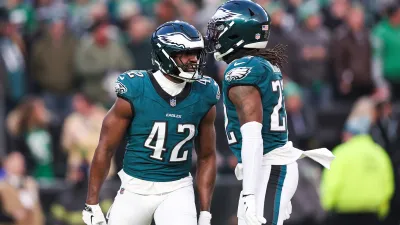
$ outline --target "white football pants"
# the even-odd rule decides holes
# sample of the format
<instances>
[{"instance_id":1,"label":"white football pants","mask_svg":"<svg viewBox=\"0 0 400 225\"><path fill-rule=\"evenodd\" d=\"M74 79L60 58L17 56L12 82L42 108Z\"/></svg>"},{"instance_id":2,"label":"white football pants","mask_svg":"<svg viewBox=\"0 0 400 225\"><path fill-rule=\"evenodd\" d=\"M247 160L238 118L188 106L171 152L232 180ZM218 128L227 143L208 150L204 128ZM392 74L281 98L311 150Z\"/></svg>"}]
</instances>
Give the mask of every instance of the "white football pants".
<instances>
[{"instance_id":1,"label":"white football pants","mask_svg":"<svg viewBox=\"0 0 400 225\"><path fill-rule=\"evenodd\" d=\"M298 166L296 162L286 165L263 165L259 180L259 184L256 190L256 195L255 193L257 214L263 216L267 221L266 225L282 225L284 220L288 219L292 210L290 201L296 191L298 183ZM242 192L240 195L238 207L238 225L246 225L244 218L244 203L242 199ZM264 205L266 208L266 215L264 215Z\"/></svg>"},{"instance_id":2,"label":"white football pants","mask_svg":"<svg viewBox=\"0 0 400 225\"><path fill-rule=\"evenodd\" d=\"M109 218L108 225L150 225L152 221L153 217L157 225L197 225L197 214L196 210L193 186L187 186L168 193L157 195L142 195L126 191L119 191L111 207L107 216Z\"/></svg>"}]
</instances>

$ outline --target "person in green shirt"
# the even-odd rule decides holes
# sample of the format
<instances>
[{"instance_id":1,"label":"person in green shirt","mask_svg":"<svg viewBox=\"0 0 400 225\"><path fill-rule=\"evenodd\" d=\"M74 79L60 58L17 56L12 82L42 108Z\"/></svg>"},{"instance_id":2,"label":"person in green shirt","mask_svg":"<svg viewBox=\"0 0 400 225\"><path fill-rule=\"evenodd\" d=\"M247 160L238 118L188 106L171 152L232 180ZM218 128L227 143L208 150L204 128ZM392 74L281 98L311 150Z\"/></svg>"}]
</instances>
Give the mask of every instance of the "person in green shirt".
<instances>
[{"instance_id":1,"label":"person in green shirt","mask_svg":"<svg viewBox=\"0 0 400 225\"><path fill-rule=\"evenodd\" d=\"M35 18L35 13L33 8L28 4L21 0L6 0L6 8L9 10L10 14L10 19L12 23L16 25L19 32L25 36L29 36L33 35L36 30L37 26L37 22Z\"/></svg>"},{"instance_id":2,"label":"person in green shirt","mask_svg":"<svg viewBox=\"0 0 400 225\"><path fill-rule=\"evenodd\" d=\"M31 174L37 181L44 182L52 182L54 178L52 142L52 136L46 128L50 116L45 107L43 100L35 97L26 98L19 108L20 112L18 134L23 141L28 151L27 155L28 155L34 165Z\"/></svg>"},{"instance_id":3,"label":"person in green shirt","mask_svg":"<svg viewBox=\"0 0 400 225\"><path fill-rule=\"evenodd\" d=\"M373 141L372 137L368 133L374 119L370 117L355 117L346 123L345 130L349 134L343 143L336 147L333 152L336 158L332 163L330 171L324 170L322 175L321 190L321 202L324 209L332 214L328 219L328 225L351 225L356 224L371 225L380 224L380 220L388 214L390 201L394 193L394 176L391 161L385 150Z\"/></svg>"},{"instance_id":4,"label":"person in green shirt","mask_svg":"<svg viewBox=\"0 0 400 225\"><path fill-rule=\"evenodd\" d=\"M376 80L377 86L384 86L387 80L391 88L394 99L400 99L400 92L395 90L400 90L400 65L399 61L400 57L400 3L394 3L388 7L387 14L388 17L376 25L372 31L373 60L373 74Z\"/></svg>"}]
</instances>

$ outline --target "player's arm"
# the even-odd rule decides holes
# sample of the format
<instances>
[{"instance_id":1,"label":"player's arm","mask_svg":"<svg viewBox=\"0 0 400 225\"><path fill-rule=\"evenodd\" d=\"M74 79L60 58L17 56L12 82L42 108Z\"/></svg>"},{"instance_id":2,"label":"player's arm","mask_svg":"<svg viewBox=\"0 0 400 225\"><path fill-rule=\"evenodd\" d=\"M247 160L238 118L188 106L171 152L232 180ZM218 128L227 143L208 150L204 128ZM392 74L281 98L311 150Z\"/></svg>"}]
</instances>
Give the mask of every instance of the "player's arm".
<instances>
[{"instance_id":1,"label":"player's arm","mask_svg":"<svg viewBox=\"0 0 400 225\"><path fill-rule=\"evenodd\" d=\"M196 152L198 157L197 164L196 180L199 193L200 207L200 211L210 211L211 201L215 183L216 175L216 137L214 123L216 116L216 108L217 107L213 106L202 120L200 124L199 130L199 134L196 140L197 144Z\"/></svg>"},{"instance_id":2,"label":"player's arm","mask_svg":"<svg viewBox=\"0 0 400 225\"><path fill-rule=\"evenodd\" d=\"M263 111L261 97L258 89L254 86L233 86L229 91L228 95L230 100L235 106L241 127L242 141L242 147L241 152L243 168L243 195L254 195L255 193L258 176L257 175L261 168L261 163L263 154L262 125Z\"/></svg>"},{"instance_id":3,"label":"player's arm","mask_svg":"<svg viewBox=\"0 0 400 225\"><path fill-rule=\"evenodd\" d=\"M88 193L86 203L91 205L98 204L99 200L99 195L100 189L110 169L111 160L131 121L132 115L131 106L129 102L121 98L118 98L103 120L99 141L92 162L90 170L89 185Z\"/></svg>"}]
</instances>

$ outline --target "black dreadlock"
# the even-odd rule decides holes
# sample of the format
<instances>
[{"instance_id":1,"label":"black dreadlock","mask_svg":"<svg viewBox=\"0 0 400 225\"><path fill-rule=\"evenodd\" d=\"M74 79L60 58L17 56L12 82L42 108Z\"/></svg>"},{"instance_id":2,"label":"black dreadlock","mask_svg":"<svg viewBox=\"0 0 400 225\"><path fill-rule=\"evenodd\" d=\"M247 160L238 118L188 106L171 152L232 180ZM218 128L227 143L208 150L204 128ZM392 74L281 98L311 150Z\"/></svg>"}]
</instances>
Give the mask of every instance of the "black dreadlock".
<instances>
[{"instance_id":1,"label":"black dreadlock","mask_svg":"<svg viewBox=\"0 0 400 225\"><path fill-rule=\"evenodd\" d=\"M258 49L241 49L235 53L231 54L230 54L223 59L228 63L232 62L233 60L247 56L258 56L264 58L269 61L272 65L279 66L277 67L282 68L285 63L287 63L287 55L285 54L287 46L282 44L278 44L272 48Z\"/></svg>"}]
</instances>

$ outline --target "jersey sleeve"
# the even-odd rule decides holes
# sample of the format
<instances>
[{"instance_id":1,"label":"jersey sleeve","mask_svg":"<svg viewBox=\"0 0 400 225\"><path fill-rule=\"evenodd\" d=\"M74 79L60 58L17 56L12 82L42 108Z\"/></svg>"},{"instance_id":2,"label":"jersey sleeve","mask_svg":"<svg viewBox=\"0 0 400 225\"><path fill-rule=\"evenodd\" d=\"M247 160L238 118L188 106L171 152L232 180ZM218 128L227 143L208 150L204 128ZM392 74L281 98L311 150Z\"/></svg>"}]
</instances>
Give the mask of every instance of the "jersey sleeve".
<instances>
[{"instance_id":1,"label":"jersey sleeve","mask_svg":"<svg viewBox=\"0 0 400 225\"><path fill-rule=\"evenodd\" d=\"M258 63L256 57L245 57L234 61L227 67L224 77L225 81L228 86L253 85L256 86L263 76L265 72L265 68Z\"/></svg>"},{"instance_id":2,"label":"jersey sleeve","mask_svg":"<svg viewBox=\"0 0 400 225\"><path fill-rule=\"evenodd\" d=\"M119 75L115 83L115 91L117 96L121 98L126 100L132 104L134 99L141 95L143 88L143 81L144 73L140 71L131 70L123 73Z\"/></svg>"},{"instance_id":3,"label":"jersey sleeve","mask_svg":"<svg viewBox=\"0 0 400 225\"><path fill-rule=\"evenodd\" d=\"M206 76L202 76L204 77L198 81L197 81L202 88L201 89L203 97L204 95L205 101L211 108L214 104L215 106L219 100L221 95L219 87L216 81L210 77Z\"/></svg>"}]
</instances>

